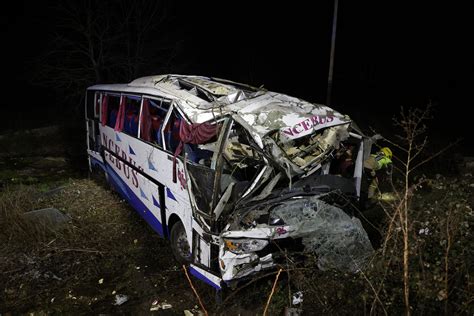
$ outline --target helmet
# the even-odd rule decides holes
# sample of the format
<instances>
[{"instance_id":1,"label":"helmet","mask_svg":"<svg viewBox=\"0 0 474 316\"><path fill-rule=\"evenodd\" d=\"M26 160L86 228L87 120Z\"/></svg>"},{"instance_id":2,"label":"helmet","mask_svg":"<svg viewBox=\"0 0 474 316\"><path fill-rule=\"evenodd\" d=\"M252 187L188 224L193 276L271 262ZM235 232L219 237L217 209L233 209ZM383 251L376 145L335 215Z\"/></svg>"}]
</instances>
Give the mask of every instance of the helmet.
<instances>
[{"instance_id":1,"label":"helmet","mask_svg":"<svg viewBox=\"0 0 474 316\"><path fill-rule=\"evenodd\" d=\"M387 147L382 147L384 148L381 148L380 152L381 152L387 157L390 159L392 158L392 153L391 149Z\"/></svg>"}]
</instances>

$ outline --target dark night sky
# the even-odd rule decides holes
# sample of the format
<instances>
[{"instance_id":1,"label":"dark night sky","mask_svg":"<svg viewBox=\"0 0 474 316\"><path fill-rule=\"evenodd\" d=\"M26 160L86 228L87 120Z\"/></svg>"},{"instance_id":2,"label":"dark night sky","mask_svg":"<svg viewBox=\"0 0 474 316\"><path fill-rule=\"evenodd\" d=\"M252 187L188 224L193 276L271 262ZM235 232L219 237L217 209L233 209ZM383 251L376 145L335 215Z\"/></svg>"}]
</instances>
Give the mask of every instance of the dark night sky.
<instances>
[{"instance_id":1,"label":"dark night sky","mask_svg":"<svg viewBox=\"0 0 474 316\"><path fill-rule=\"evenodd\" d=\"M390 117L399 111L400 106L423 106L430 100L435 104L435 130L440 134L445 127L450 131L448 137L454 139L460 136L468 137L471 117L462 112L473 106L468 92L472 91L472 3L467 1L419 4L381 1L368 2L340 0L339 8L332 107L349 114L359 122L367 117L378 122L366 122L366 125L390 124ZM180 53L175 62L183 64L185 73L220 77L248 83L303 98L312 102L324 103L326 98L327 79L333 5L332 1L268 3L256 5L251 2L205 4L201 1L187 4L181 2L171 5L172 18L166 31L170 39L181 43ZM1 13L4 60L2 86L7 95L3 100L2 109L14 103L13 93L22 91L19 87L31 87L29 80L31 64L47 45L54 30L54 16L38 2L29 3L18 1L13 7ZM8 110L14 120L30 120L24 112L33 111L26 106ZM36 94L54 96L54 92L34 88L26 94L31 99Z\"/></svg>"}]
</instances>

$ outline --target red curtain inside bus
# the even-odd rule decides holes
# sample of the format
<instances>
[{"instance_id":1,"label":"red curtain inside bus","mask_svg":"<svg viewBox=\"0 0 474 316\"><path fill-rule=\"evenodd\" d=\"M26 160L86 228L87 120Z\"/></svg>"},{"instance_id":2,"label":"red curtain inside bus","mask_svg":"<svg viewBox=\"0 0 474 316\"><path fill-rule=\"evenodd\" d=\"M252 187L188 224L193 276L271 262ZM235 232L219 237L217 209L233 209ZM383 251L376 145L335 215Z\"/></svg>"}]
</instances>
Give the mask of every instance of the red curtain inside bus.
<instances>
[{"instance_id":1,"label":"red curtain inside bus","mask_svg":"<svg viewBox=\"0 0 474 316\"><path fill-rule=\"evenodd\" d=\"M125 96L122 95L120 99L120 104L116 122L114 130L119 132L123 130L124 125L125 111L125 100L126 102Z\"/></svg>"},{"instance_id":2,"label":"red curtain inside bus","mask_svg":"<svg viewBox=\"0 0 474 316\"><path fill-rule=\"evenodd\" d=\"M151 141L151 131L152 125L150 113L149 108L149 100L145 98L143 100L143 107L141 113L140 137L140 138L146 141Z\"/></svg>"},{"instance_id":3,"label":"red curtain inside bus","mask_svg":"<svg viewBox=\"0 0 474 316\"><path fill-rule=\"evenodd\" d=\"M105 126L107 122L107 111L108 97L106 94L102 94L101 106L101 122L102 126Z\"/></svg>"}]
</instances>

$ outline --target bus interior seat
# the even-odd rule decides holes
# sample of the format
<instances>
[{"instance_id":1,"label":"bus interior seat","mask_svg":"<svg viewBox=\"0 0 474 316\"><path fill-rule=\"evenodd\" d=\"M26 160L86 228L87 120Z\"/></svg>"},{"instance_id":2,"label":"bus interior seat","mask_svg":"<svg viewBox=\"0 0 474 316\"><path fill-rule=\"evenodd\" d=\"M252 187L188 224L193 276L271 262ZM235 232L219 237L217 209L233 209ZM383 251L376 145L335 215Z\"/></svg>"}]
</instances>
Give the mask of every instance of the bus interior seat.
<instances>
[{"instance_id":1,"label":"bus interior seat","mask_svg":"<svg viewBox=\"0 0 474 316\"><path fill-rule=\"evenodd\" d=\"M109 114L108 120L108 124L107 125L111 127L114 127L116 122L118 111L115 109L113 109Z\"/></svg>"},{"instance_id":2,"label":"bus interior seat","mask_svg":"<svg viewBox=\"0 0 474 316\"><path fill-rule=\"evenodd\" d=\"M138 128L139 124L138 115L136 114L132 114L132 116L130 120L130 134L134 136L138 136Z\"/></svg>"},{"instance_id":3,"label":"bus interior seat","mask_svg":"<svg viewBox=\"0 0 474 316\"><path fill-rule=\"evenodd\" d=\"M127 112L125 119L124 130L124 131L130 135L135 136L139 135L138 134L138 115L131 111Z\"/></svg>"},{"instance_id":4,"label":"bus interior seat","mask_svg":"<svg viewBox=\"0 0 474 316\"><path fill-rule=\"evenodd\" d=\"M202 159L208 159L212 157L213 153L212 151L206 149L202 149L197 146L199 145L193 144L184 144L184 149L187 155L188 159L192 161L193 162L198 163Z\"/></svg>"}]
</instances>

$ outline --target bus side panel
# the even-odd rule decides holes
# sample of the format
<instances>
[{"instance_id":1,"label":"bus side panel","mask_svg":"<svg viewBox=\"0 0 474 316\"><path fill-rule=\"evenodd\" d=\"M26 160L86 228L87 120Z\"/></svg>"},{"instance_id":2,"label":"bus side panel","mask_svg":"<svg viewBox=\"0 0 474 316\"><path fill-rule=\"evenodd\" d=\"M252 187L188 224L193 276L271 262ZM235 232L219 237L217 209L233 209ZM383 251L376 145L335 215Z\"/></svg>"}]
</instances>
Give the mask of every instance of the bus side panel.
<instances>
[{"instance_id":1,"label":"bus side panel","mask_svg":"<svg viewBox=\"0 0 474 316\"><path fill-rule=\"evenodd\" d=\"M131 146L138 148L137 145L132 145L131 142L134 138L122 133L116 132L111 128L107 126L101 126L101 138L104 148L105 168L110 180L120 195L128 201L135 209L150 225L153 229L163 236L163 228L161 216L161 209L159 192L157 184L149 180L140 173L144 170L136 163L135 158L138 154L138 150L136 154Z\"/></svg>"},{"instance_id":2,"label":"bus side panel","mask_svg":"<svg viewBox=\"0 0 474 316\"><path fill-rule=\"evenodd\" d=\"M127 200L132 206L145 220L156 232L163 236L163 229L162 224L159 219L161 218L159 204L156 206L150 206L149 197L159 200L158 186L154 185L155 189L153 194L149 195L143 191L150 191L144 188L152 188L153 184L137 173L134 177L136 177L137 181L142 183L138 188L139 193L134 188L133 184L128 183L127 179L122 171L129 167L120 161L120 167L118 167L117 160L114 156L107 152L106 153L106 169L110 180L115 188L123 198ZM144 178L147 181L143 181Z\"/></svg>"},{"instance_id":3,"label":"bus side panel","mask_svg":"<svg viewBox=\"0 0 474 316\"><path fill-rule=\"evenodd\" d=\"M185 180L183 163L178 159L174 160L173 155L133 137L120 133L123 142L128 142L130 155L138 168L155 181L163 185L164 189L164 205L166 218L163 222L159 216L161 223L169 223L170 218L174 213L180 218L185 228L189 244L192 245L192 217L193 215ZM177 181L173 182L173 167L174 161L176 161ZM146 183L151 181L145 178L139 185L146 187ZM169 237L169 227L166 225L166 233Z\"/></svg>"},{"instance_id":4,"label":"bus side panel","mask_svg":"<svg viewBox=\"0 0 474 316\"><path fill-rule=\"evenodd\" d=\"M182 163L178 158L176 161L179 180L175 183L173 179L173 156L140 140L123 133L114 131L110 126L100 126L101 132L101 141L109 156L106 160L107 165L115 172L115 179L122 179L125 187L118 191L125 191L129 190L127 200L131 201L130 191L148 210L143 213L143 208L134 206L140 214L149 217L154 216L161 226L161 234L168 229L163 223L168 223L171 215L176 214L181 220L185 228L190 246L192 243L192 210L184 179L184 168ZM164 186L164 197L165 205L161 206L157 182ZM166 220L162 220L160 208L165 208ZM123 161L127 161L128 165L123 168ZM118 162L115 157L123 159ZM140 171L144 173L147 177L141 175Z\"/></svg>"}]
</instances>

